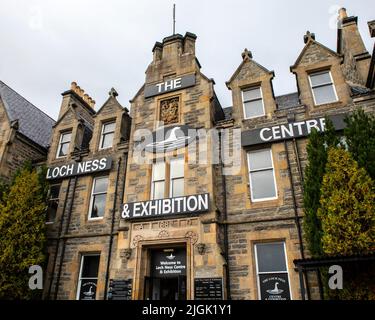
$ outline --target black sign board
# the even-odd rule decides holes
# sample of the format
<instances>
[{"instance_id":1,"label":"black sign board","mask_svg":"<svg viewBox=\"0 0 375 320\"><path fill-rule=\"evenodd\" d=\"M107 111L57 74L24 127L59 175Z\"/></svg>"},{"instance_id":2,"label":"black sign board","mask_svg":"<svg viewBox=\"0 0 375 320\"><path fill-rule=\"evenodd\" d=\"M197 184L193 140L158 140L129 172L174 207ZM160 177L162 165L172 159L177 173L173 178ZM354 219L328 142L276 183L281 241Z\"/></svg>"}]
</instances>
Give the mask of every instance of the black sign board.
<instances>
[{"instance_id":1,"label":"black sign board","mask_svg":"<svg viewBox=\"0 0 375 320\"><path fill-rule=\"evenodd\" d=\"M123 204L121 208L121 217L124 219L149 218L162 218L166 216L185 214L189 213L191 214L209 211L209 193L194 195L170 198L161 199L129 203Z\"/></svg>"},{"instance_id":2,"label":"black sign board","mask_svg":"<svg viewBox=\"0 0 375 320\"><path fill-rule=\"evenodd\" d=\"M202 300L223 300L223 279L221 278L195 278L194 285L194 293L195 299Z\"/></svg>"},{"instance_id":3,"label":"black sign board","mask_svg":"<svg viewBox=\"0 0 375 320\"><path fill-rule=\"evenodd\" d=\"M275 273L273 274L260 274L259 277L260 295L262 300L290 300L290 293L288 275L287 273Z\"/></svg>"},{"instance_id":4,"label":"black sign board","mask_svg":"<svg viewBox=\"0 0 375 320\"><path fill-rule=\"evenodd\" d=\"M110 279L109 285L108 296L108 300L131 300L132 294L132 281L131 279L125 280L116 280Z\"/></svg>"},{"instance_id":5,"label":"black sign board","mask_svg":"<svg viewBox=\"0 0 375 320\"><path fill-rule=\"evenodd\" d=\"M243 147L248 146L286 140L296 138L307 136L311 133L312 127L320 131L324 131L325 127L325 117L321 117L319 118L311 119L297 122L293 122L270 127L265 127L257 129L242 132L241 137L241 143ZM327 117L332 121L334 126L336 130L340 130L344 129L345 125L344 119L346 115L344 114L340 114Z\"/></svg>"},{"instance_id":6,"label":"black sign board","mask_svg":"<svg viewBox=\"0 0 375 320\"><path fill-rule=\"evenodd\" d=\"M80 300L95 300L96 298L96 292L97 284L97 280L89 279L82 279L80 285L79 301Z\"/></svg>"},{"instance_id":7,"label":"black sign board","mask_svg":"<svg viewBox=\"0 0 375 320\"><path fill-rule=\"evenodd\" d=\"M112 158L108 157L104 157L96 159L83 161L81 162L76 162L60 166L50 167L47 170L46 180L60 179L73 176L89 174L108 170L111 168L112 162Z\"/></svg>"},{"instance_id":8,"label":"black sign board","mask_svg":"<svg viewBox=\"0 0 375 320\"><path fill-rule=\"evenodd\" d=\"M166 127L164 126L159 128L150 135L149 140L146 145L145 143L144 149L149 152L156 153L167 152L181 148L186 146L196 139L197 134L197 130L186 125L174 125Z\"/></svg>"},{"instance_id":9,"label":"black sign board","mask_svg":"<svg viewBox=\"0 0 375 320\"><path fill-rule=\"evenodd\" d=\"M156 250L152 252L152 267L151 271L153 277L160 277L164 278L167 277L186 276L186 250L183 248L174 248L172 249L168 249Z\"/></svg>"},{"instance_id":10,"label":"black sign board","mask_svg":"<svg viewBox=\"0 0 375 320\"><path fill-rule=\"evenodd\" d=\"M146 85L144 91L144 97L147 98L165 93L174 91L189 87L194 86L196 81L195 76L195 74L188 74L190 75L186 75L179 77L155 84L150 85Z\"/></svg>"}]
</instances>

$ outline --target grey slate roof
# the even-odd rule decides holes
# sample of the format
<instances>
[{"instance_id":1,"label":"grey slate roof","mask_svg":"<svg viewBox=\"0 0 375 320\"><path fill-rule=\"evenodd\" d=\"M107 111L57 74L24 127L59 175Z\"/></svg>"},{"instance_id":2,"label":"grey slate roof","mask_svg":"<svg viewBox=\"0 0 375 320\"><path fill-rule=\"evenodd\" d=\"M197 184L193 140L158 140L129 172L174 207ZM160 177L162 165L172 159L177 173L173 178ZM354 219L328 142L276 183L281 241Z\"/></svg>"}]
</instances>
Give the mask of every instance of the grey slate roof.
<instances>
[{"instance_id":1,"label":"grey slate roof","mask_svg":"<svg viewBox=\"0 0 375 320\"><path fill-rule=\"evenodd\" d=\"M354 96L364 94L371 92L371 89L365 87L350 85L351 92L352 96Z\"/></svg>"},{"instance_id":2,"label":"grey slate roof","mask_svg":"<svg viewBox=\"0 0 375 320\"><path fill-rule=\"evenodd\" d=\"M5 107L7 114L11 121L18 120L19 126L19 132L31 140L43 147L47 147L50 141L52 131L52 127L55 123L55 121L16 92L0 80L0 97Z\"/></svg>"},{"instance_id":3,"label":"grey slate roof","mask_svg":"<svg viewBox=\"0 0 375 320\"><path fill-rule=\"evenodd\" d=\"M229 120L232 119L232 111L233 107L225 107L227 108L223 108L224 113L225 117L225 120Z\"/></svg>"},{"instance_id":4,"label":"grey slate roof","mask_svg":"<svg viewBox=\"0 0 375 320\"><path fill-rule=\"evenodd\" d=\"M298 92L293 92L295 93L291 93L283 95L282 95L275 97L276 104L278 105L278 109L285 109L293 107L300 105L299 97Z\"/></svg>"}]
</instances>

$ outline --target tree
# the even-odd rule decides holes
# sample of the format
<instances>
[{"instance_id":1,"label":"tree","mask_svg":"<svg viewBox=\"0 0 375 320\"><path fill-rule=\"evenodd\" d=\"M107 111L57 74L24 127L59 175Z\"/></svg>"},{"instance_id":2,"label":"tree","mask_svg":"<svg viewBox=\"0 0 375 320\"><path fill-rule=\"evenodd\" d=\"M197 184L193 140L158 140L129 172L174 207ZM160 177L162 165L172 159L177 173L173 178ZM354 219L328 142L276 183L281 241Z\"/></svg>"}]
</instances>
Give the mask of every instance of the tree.
<instances>
[{"instance_id":1,"label":"tree","mask_svg":"<svg viewBox=\"0 0 375 320\"><path fill-rule=\"evenodd\" d=\"M318 257L324 254L323 253L321 242L322 233L320 220L317 216L317 211L320 206L320 202L321 186L327 161L327 148L338 144L339 140L337 136L332 121L326 117L326 128L324 133L318 132L317 130L313 129L309 137L307 148L308 164L305 169L304 190L303 198L304 202L304 222L303 220L305 235L309 250L313 257Z\"/></svg>"},{"instance_id":2,"label":"tree","mask_svg":"<svg viewBox=\"0 0 375 320\"><path fill-rule=\"evenodd\" d=\"M41 293L29 289L28 284L29 277L28 270L31 265L39 265L43 266L45 258L45 222L47 186L42 177L43 173L31 169L30 165L26 165L25 167L17 172L6 192L3 193L0 203L0 299L30 299Z\"/></svg>"},{"instance_id":3,"label":"tree","mask_svg":"<svg viewBox=\"0 0 375 320\"><path fill-rule=\"evenodd\" d=\"M328 161L326 167L326 173L323 179L320 202L321 206L318 210L318 217L321 221L321 225L323 233L321 240L324 253L328 255L346 255L366 253L375 250L375 190L374 183L366 172L364 168L359 168L357 162L352 158L348 152L341 148L330 148L328 152Z\"/></svg>"},{"instance_id":4,"label":"tree","mask_svg":"<svg viewBox=\"0 0 375 320\"><path fill-rule=\"evenodd\" d=\"M359 166L365 168L371 178L375 181L375 116L371 114L366 114L362 109L358 109L349 116L345 120L347 126L344 130L344 134L349 151L354 159L358 162Z\"/></svg>"}]
</instances>

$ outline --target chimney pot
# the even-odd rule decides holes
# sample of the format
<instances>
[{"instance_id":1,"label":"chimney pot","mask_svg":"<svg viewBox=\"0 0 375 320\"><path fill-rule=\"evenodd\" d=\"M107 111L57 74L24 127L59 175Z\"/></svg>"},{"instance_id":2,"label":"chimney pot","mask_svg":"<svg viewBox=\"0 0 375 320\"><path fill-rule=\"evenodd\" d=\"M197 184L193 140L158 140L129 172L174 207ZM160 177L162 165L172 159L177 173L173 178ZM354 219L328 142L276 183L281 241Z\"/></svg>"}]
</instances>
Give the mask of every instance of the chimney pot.
<instances>
[{"instance_id":1,"label":"chimney pot","mask_svg":"<svg viewBox=\"0 0 375 320\"><path fill-rule=\"evenodd\" d=\"M342 7L344 8L340 8L338 12L339 16L340 21L341 20L348 17L347 16L346 8Z\"/></svg>"}]
</instances>

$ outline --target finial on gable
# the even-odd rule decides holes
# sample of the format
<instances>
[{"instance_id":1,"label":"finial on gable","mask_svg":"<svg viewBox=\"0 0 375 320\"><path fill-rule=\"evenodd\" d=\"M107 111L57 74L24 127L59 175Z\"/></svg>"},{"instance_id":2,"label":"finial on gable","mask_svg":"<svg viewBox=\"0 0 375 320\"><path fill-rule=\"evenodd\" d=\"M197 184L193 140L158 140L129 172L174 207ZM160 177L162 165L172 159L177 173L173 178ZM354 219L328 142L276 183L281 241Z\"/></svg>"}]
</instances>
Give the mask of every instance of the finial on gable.
<instances>
[{"instance_id":1,"label":"finial on gable","mask_svg":"<svg viewBox=\"0 0 375 320\"><path fill-rule=\"evenodd\" d=\"M310 31L307 31L305 35L304 36L304 41L305 45L307 43L309 39L315 40L315 35L314 33L310 33Z\"/></svg>"},{"instance_id":2,"label":"finial on gable","mask_svg":"<svg viewBox=\"0 0 375 320\"><path fill-rule=\"evenodd\" d=\"M252 55L251 51L250 51L246 48L245 48L241 55L244 61L245 57L246 58L252 59Z\"/></svg>"},{"instance_id":3,"label":"finial on gable","mask_svg":"<svg viewBox=\"0 0 375 320\"><path fill-rule=\"evenodd\" d=\"M116 90L112 87L109 92L109 96L114 97L114 98L118 96L118 94Z\"/></svg>"}]
</instances>

